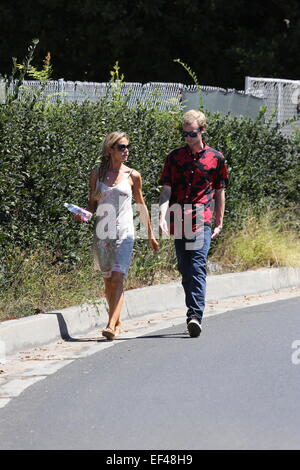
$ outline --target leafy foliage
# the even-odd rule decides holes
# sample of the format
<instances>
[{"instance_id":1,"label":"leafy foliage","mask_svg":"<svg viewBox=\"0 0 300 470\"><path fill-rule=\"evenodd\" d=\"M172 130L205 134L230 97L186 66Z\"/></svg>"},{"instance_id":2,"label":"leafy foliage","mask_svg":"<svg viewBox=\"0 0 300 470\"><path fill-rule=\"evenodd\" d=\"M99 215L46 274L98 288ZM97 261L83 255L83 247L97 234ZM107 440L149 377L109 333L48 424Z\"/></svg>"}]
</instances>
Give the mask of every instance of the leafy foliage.
<instances>
[{"instance_id":1,"label":"leafy foliage","mask_svg":"<svg viewBox=\"0 0 300 470\"><path fill-rule=\"evenodd\" d=\"M49 51L43 62L44 62L43 69L39 70L35 67L31 65L28 66L26 71L29 77L39 81L44 82L51 79L52 70L51 59L51 55ZM23 71L26 67L22 64L17 64L18 69Z\"/></svg>"},{"instance_id":2,"label":"leafy foliage","mask_svg":"<svg viewBox=\"0 0 300 470\"><path fill-rule=\"evenodd\" d=\"M201 109L203 106L203 102L202 98L201 87L196 74L191 68L190 66L179 59L174 59L173 61L180 64L186 71L192 79L194 83L197 87L199 98L199 108Z\"/></svg>"}]
</instances>

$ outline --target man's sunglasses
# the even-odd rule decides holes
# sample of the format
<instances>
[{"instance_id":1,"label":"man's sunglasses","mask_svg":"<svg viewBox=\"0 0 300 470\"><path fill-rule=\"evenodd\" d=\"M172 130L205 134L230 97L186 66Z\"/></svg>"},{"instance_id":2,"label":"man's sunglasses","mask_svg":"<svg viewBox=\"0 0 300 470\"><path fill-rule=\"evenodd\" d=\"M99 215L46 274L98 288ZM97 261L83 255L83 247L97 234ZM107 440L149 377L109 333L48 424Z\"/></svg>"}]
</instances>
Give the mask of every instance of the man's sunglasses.
<instances>
[{"instance_id":1,"label":"man's sunglasses","mask_svg":"<svg viewBox=\"0 0 300 470\"><path fill-rule=\"evenodd\" d=\"M125 151L123 150L127 149L129 150L131 146L130 142L128 145L122 144L117 144L117 149L120 151Z\"/></svg>"},{"instance_id":2,"label":"man's sunglasses","mask_svg":"<svg viewBox=\"0 0 300 470\"><path fill-rule=\"evenodd\" d=\"M193 137L197 137L198 133L203 129L199 128L198 129L197 131L189 131L191 132L186 131L182 131L181 133L183 137L189 137L187 136Z\"/></svg>"}]
</instances>

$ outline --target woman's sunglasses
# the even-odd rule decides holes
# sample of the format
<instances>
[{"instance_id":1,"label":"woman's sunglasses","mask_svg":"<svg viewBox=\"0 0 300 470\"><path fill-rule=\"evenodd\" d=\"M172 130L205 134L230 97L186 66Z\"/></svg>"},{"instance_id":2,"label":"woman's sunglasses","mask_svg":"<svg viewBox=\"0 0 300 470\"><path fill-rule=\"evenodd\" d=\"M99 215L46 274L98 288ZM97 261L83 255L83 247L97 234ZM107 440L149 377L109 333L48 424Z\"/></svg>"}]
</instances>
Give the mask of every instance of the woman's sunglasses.
<instances>
[{"instance_id":1,"label":"woman's sunglasses","mask_svg":"<svg viewBox=\"0 0 300 470\"><path fill-rule=\"evenodd\" d=\"M181 133L183 137L188 137L188 136L192 137L196 137L197 136L199 132L201 132L202 129L200 128L199 127L197 131L189 131L191 132L186 131L182 131Z\"/></svg>"},{"instance_id":2,"label":"woman's sunglasses","mask_svg":"<svg viewBox=\"0 0 300 470\"><path fill-rule=\"evenodd\" d=\"M131 146L130 142L128 145L122 144L117 144L116 146L119 151L125 151L123 150L127 149L129 150Z\"/></svg>"}]
</instances>

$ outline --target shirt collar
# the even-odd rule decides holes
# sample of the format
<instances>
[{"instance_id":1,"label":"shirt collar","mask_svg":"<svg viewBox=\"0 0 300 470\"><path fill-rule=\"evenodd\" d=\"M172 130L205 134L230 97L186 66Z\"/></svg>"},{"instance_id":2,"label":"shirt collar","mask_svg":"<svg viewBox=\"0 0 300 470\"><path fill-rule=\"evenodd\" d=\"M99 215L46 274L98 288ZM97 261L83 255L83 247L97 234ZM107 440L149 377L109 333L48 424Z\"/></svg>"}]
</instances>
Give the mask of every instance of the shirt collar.
<instances>
[{"instance_id":1,"label":"shirt collar","mask_svg":"<svg viewBox=\"0 0 300 470\"><path fill-rule=\"evenodd\" d=\"M186 148L189 155L192 156L199 156L205 151L209 149L209 146L204 142L206 141L203 141L203 145L204 145L202 150L198 152L192 152L189 146L187 145L189 144L186 144Z\"/></svg>"}]
</instances>

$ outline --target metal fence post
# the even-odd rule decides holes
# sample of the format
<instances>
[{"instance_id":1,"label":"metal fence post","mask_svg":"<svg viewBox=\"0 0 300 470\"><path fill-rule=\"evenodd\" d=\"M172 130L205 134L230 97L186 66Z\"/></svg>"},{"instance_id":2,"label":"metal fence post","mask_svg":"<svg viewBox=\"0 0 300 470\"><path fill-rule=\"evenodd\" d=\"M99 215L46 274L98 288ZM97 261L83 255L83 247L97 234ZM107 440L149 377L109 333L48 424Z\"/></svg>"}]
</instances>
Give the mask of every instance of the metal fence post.
<instances>
[{"instance_id":1,"label":"metal fence post","mask_svg":"<svg viewBox=\"0 0 300 470\"><path fill-rule=\"evenodd\" d=\"M65 87L64 84L64 80L65 79L62 78L58 79L58 92L60 93L59 96L60 97L62 102L66 101L65 100L64 91Z\"/></svg>"},{"instance_id":2,"label":"metal fence post","mask_svg":"<svg viewBox=\"0 0 300 470\"><path fill-rule=\"evenodd\" d=\"M250 87L250 78L251 77L247 76L245 78L245 91L247 94Z\"/></svg>"},{"instance_id":3,"label":"metal fence post","mask_svg":"<svg viewBox=\"0 0 300 470\"><path fill-rule=\"evenodd\" d=\"M282 97L283 93L283 87L282 83L278 83L277 85L278 91L278 102L277 119L277 123L280 124L281 124L282 120L283 106L283 101Z\"/></svg>"},{"instance_id":4,"label":"metal fence post","mask_svg":"<svg viewBox=\"0 0 300 470\"><path fill-rule=\"evenodd\" d=\"M6 100L6 85L4 80L0 80L0 104L5 104Z\"/></svg>"}]
</instances>

